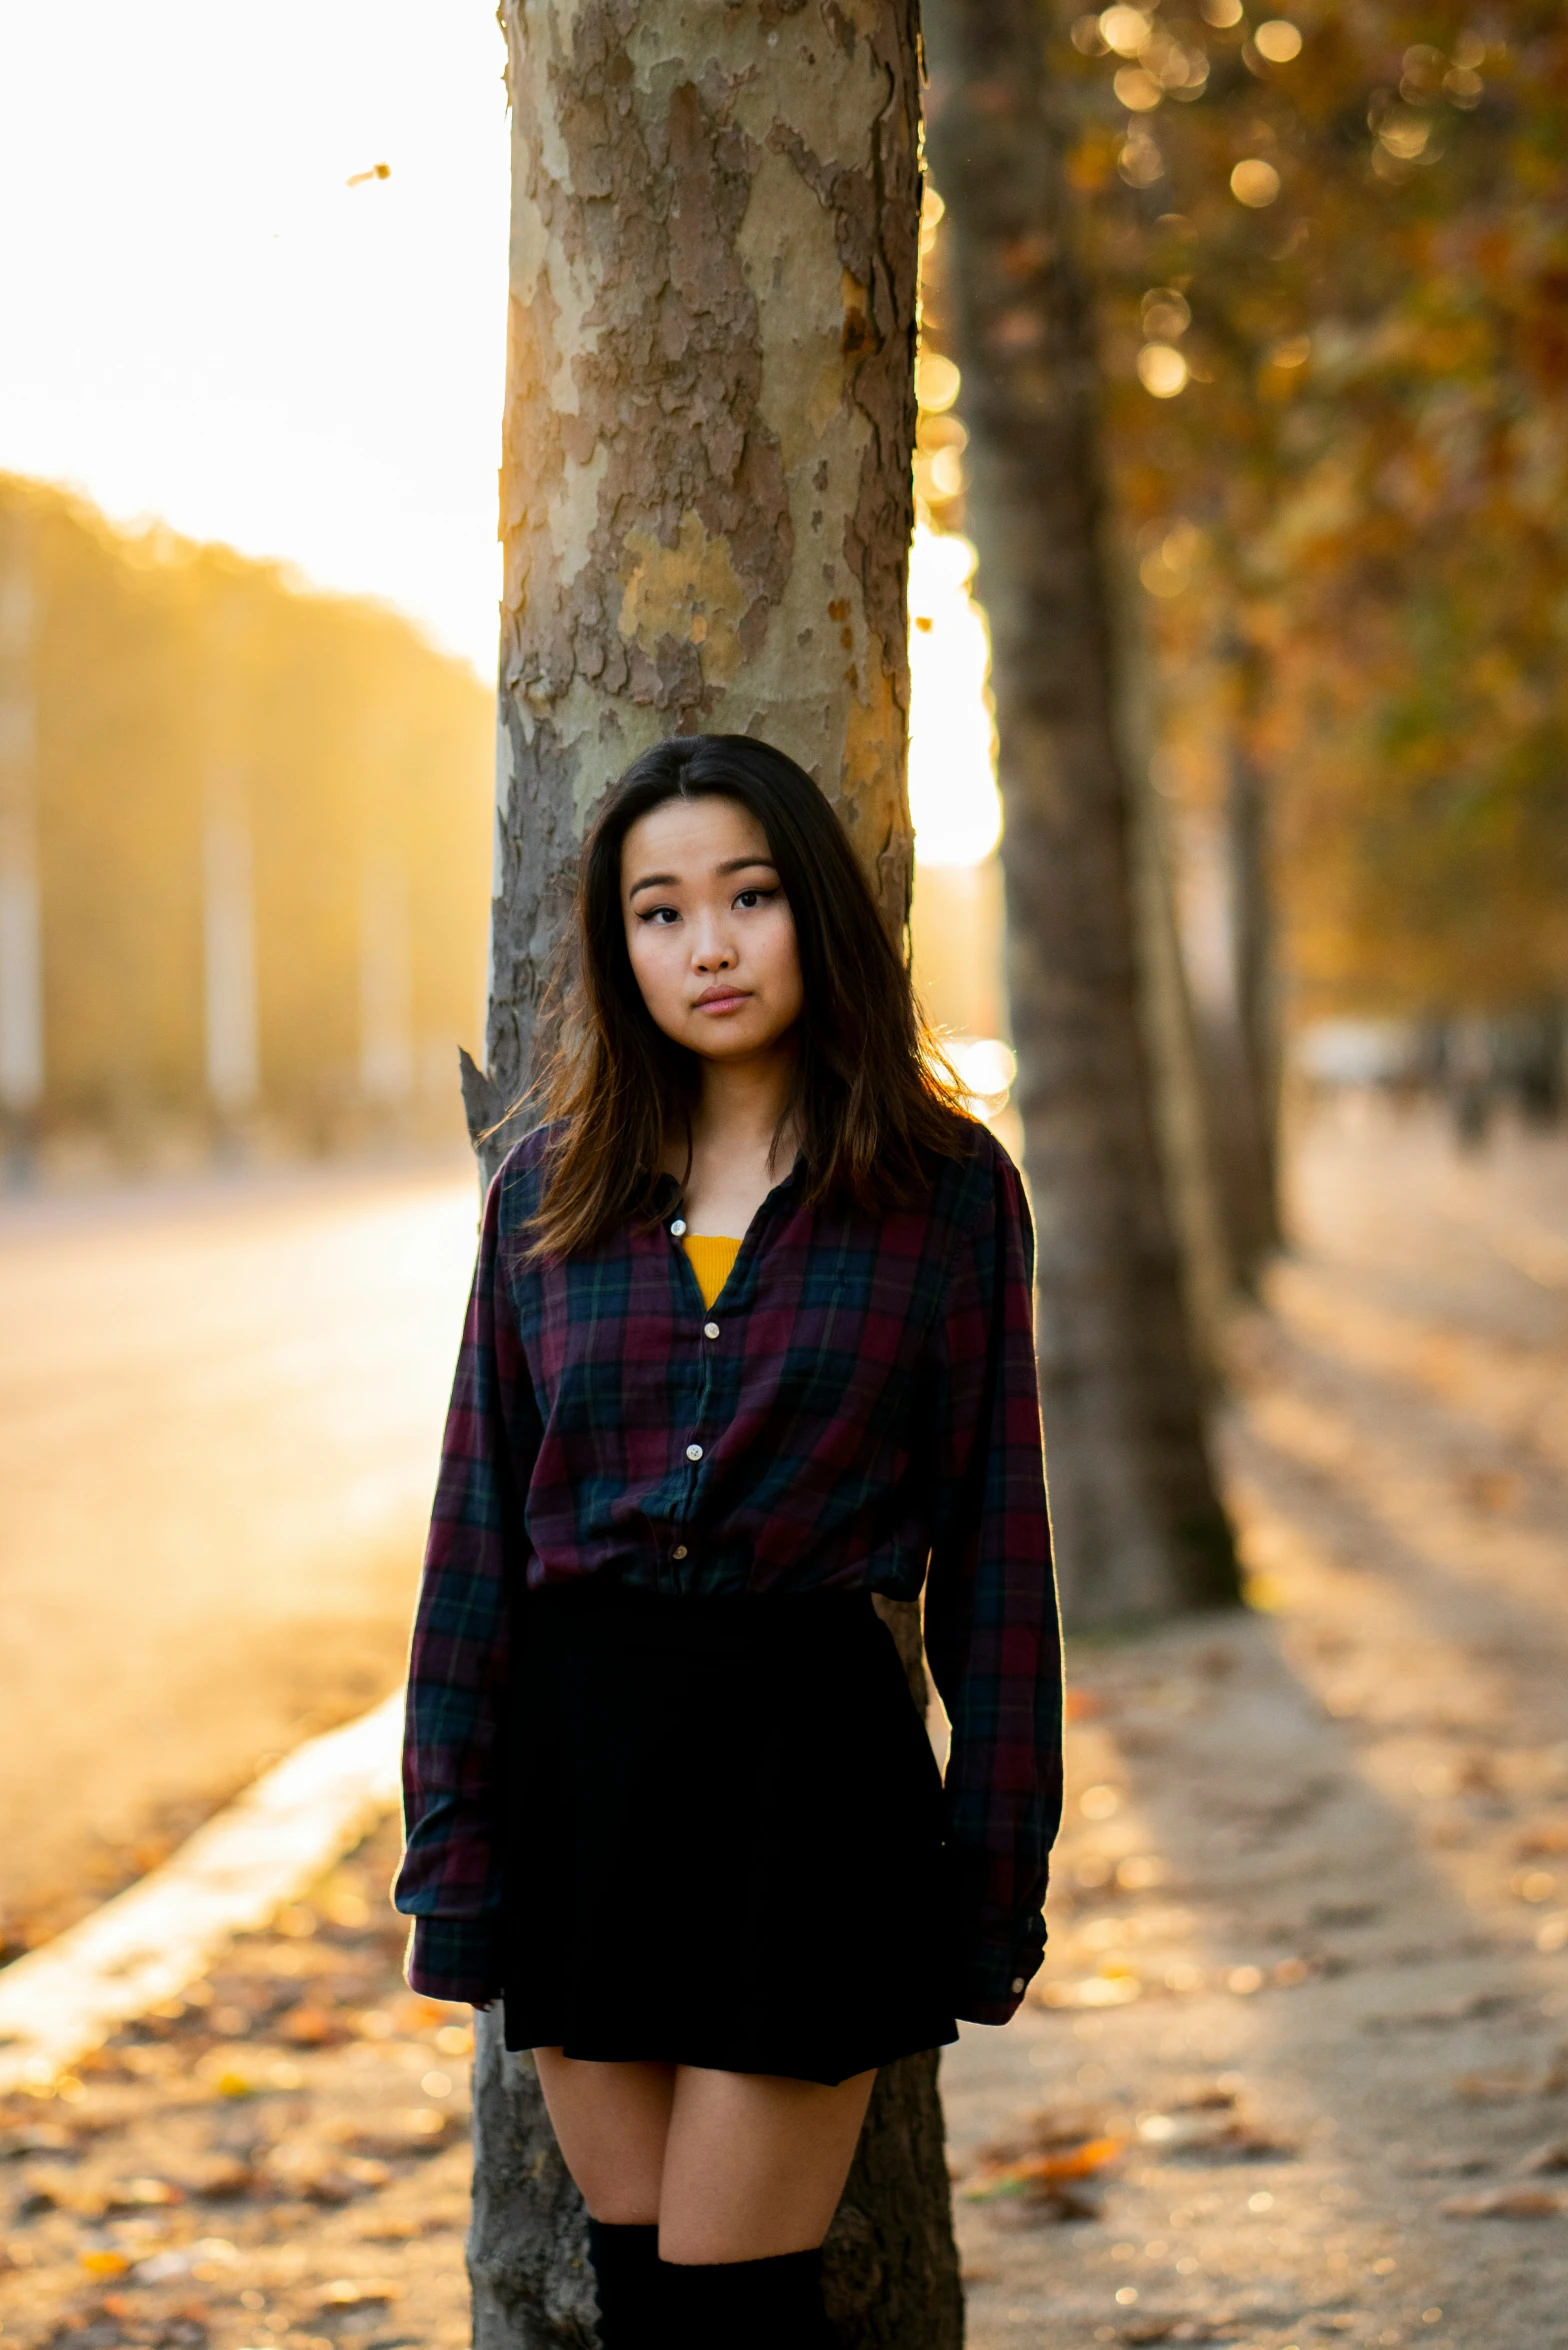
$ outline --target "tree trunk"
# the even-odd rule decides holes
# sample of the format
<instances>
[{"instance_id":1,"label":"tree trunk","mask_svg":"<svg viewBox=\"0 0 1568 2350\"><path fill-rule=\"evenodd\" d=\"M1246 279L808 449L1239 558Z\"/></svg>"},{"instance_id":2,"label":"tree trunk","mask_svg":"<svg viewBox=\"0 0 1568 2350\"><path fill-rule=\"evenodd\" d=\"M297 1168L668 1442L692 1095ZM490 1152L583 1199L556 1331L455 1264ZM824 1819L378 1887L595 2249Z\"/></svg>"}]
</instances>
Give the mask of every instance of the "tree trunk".
<instances>
[{"instance_id":1,"label":"tree trunk","mask_svg":"<svg viewBox=\"0 0 1568 2350\"><path fill-rule=\"evenodd\" d=\"M1266 786L1252 747L1262 688L1261 657L1252 647L1233 647L1238 703L1232 726L1225 817L1226 881L1229 958L1229 1082L1222 1082L1232 1157L1230 1216L1233 1253L1243 1281L1252 1288L1282 1239L1278 1178L1278 1137L1280 1065Z\"/></svg>"},{"instance_id":2,"label":"tree trunk","mask_svg":"<svg viewBox=\"0 0 1568 2350\"><path fill-rule=\"evenodd\" d=\"M1226 794L1220 809L1190 815L1188 841L1191 892L1186 924L1186 954L1199 1028L1204 1086L1227 1253L1239 1287L1255 1292L1261 1271L1282 1240L1277 1168L1280 1064L1265 782L1251 748L1260 690L1261 657L1231 629L1220 648L1231 689L1225 717Z\"/></svg>"},{"instance_id":3,"label":"tree trunk","mask_svg":"<svg viewBox=\"0 0 1568 2350\"><path fill-rule=\"evenodd\" d=\"M968 518L980 554L978 588L991 622L1009 929L1009 972L1026 1160L1039 1226L1042 1397L1065 1616L1074 1628L1113 1624L1237 1597L1233 1540L1214 1485L1157 1138L1150 1065L1139 1010L1131 798L1116 728L1116 692L1094 411L1096 371L1090 311L1072 261L1041 11L1029 0L927 0L932 170L948 207L955 342L972 463Z\"/></svg>"},{"instance_id":4,"label":"tree trunk","mask_svg":"<svg viewBox=\"0 0 1568 2350\"><path fill-rule=\"evenodd\" d=\"M1140 606L1142 587L1129 562L1111 560L1107 567L1114 586L1110 607L1112 641L1119 647L1117 739L1125 762L1142 1026L1151 1074L1154 1124L1176 1240L1190 1345L1206 1401L1221 1391L1225 1331L1237 1285L1218 1166L1203 1036L1183 949L1166 804L1154 786L1158 686Z\"/></svg>"},{"instance_id":5,"label":"tree trunk","mask_svg":"<svg viewBox=\"0 0 1568 2350\"><path fill-rule=\"evenodd\" d=\"M677 731L753 732L778 743L812 773L842 815L894 933L907 924L913 846L904 789L914 333L919 196L916 18L913 0L763 0L753 9L693 0L650 11L629 0L504 0L514 143L510 326L502 482L503 598L495 890L486 1072L464 1068L469 1121L488 1169L510 1137L487 1132L518 1098L536 1065L539 1015L585 828L610 782L641 750ZM844 2345L954 2350L963 2332L934 2056L886 2069L829 2245L829 2295ZM475 2079L476 2195L470 2257L479 2350L586 2344L594 2339L581 2207L558 2159L530 2063L504 2057L497 2018L481 2017Z\"/></svg>"},{"instance_id":6,"label":"tree trunk","mask_svg":"<svg viewBox=\"0 0 1568 2350\"><path fill-rule=\"evenodd\" d=\"M1142 764L1133 777L1133 870L1142 984L1143 1024L1153 1076L1156 1129L1175 1231L1191 1349L1205 1397L1216 1395L1221 1384L1224 1334L1234 1297L1234 1267L1218 1177L1202 1045L1183 958L1171 876L1171 853L1166 814Z\"/></svg>"}]
</instances>

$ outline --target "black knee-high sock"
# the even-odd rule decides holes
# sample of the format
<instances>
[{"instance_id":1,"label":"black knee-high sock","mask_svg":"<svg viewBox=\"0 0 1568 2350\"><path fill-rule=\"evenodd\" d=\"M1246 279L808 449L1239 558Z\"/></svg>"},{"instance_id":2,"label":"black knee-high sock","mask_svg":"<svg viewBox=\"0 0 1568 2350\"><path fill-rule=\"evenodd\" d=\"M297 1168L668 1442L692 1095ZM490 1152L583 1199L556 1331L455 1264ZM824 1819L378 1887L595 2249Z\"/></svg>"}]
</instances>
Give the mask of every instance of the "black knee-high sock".
<instances>
[{"instance_id":1,"label":"black knee-high sock","mask_svg":"<svg viewBox=\"0 0 1568 2350\"><path fill-rule=\"evenodd\" d=\"M661 2263L666 2281L664 2296L680 2350L832 2350L833 2338L823 2308L820 2249L741 2262L692 2265Z\"/></svg>"},{"instance_id":2,"label":"black knee-high sock","mask_svg":"<svg viewBox=\"0 0 1568 2350\"><path fill-rule=\"evenodd\" d=\"M674 2342L663 2307L663 2266L658 2257L658 2226L610 2224L588 2220L590 2259L595 2275L599 2308L598 2336L604 2350L667 2350Z\"/></svg>"}]
</instances>

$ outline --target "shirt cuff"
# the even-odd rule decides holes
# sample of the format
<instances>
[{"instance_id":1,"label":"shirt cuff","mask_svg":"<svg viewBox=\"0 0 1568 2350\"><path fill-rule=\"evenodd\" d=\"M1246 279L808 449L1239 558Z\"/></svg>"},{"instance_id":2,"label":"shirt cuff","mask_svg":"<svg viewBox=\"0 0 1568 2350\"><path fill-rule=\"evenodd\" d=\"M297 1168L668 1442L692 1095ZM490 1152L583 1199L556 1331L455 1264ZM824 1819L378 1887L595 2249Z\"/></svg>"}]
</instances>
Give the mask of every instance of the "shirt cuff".
<instances>
[{"instance_id":1,"label":"shirt cuff","mask_svg":"<svg viewBox=\"0 0 1568 2350\"><path fill-rule=\"evenodd\" d=\"M1003 2025L1010 2021L1022 2002L1028 1983L1041 1965L1041 1954L1036 1947L982 1945L969 1951L961 1967L954 2011L961 2020L992 2025Z\"/></svg>"},{"instance_id":2,"label":"shirt cuff","mask_svg":"<svg viewBox=\"0 0 1568 2350\"><path fill-rule=\"evenodd\" d=\"M421 1916L415 1919L409 1941L405 1971L410 1986L424 1997L485 2007L500 1995L497 1922L492 1918L460 1919Z\"/></svg>"}]
</instances>

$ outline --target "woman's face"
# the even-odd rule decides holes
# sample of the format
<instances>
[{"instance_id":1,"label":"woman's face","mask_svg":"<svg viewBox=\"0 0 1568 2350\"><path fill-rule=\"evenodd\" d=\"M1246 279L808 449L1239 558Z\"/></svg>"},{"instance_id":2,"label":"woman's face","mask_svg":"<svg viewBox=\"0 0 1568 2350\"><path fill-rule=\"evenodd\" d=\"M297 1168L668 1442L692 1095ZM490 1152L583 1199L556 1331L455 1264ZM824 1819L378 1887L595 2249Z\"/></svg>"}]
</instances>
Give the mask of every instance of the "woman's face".
<instances>
[{"instance_id":1,"label":"woman's face","mask_svg":"<svg viewBox=\"0 0 1568 2350\"><path fill-rule=\"evenodd\" d=\"M803 993L794 923L761 825L739 802L717 797L666 801L631 825L622 845L621 901L632 968L651 1016L665 1034L710 1061L735 1061L766 1051L784 1037L801 1015Z\"/></svg>"}]
</instances>

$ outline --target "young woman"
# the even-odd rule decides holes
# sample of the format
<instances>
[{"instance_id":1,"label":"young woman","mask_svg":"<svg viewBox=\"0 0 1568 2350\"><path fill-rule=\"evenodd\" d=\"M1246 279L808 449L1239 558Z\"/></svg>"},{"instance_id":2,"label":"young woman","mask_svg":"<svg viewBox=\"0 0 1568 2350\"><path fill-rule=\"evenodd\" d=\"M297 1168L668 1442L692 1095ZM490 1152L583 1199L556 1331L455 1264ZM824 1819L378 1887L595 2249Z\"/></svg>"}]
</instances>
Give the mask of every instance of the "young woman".
<instances>
[{"instance_id":1,"label":"young woman","mask_svg":"<svg viewBox=\"0 0 1568 2350\"><path fill-rule=\"evenodd\" d=\"M878 2066L956 2038L956 2019L1007 2021L1040 1961L1046 1864L1060 1806L1060 1670L1032 1327L1033 1236L1017 1172L935 1064L899 960L837 818L809 778L782 753L747 737L678 737L637 760L613 792L585 847L561 1046L545 1088L550 1117L512 1149L488 1193L412 1648L405 1772L408 1843L395 1900L415 1918L409 1980L432 1997L503 2004L507 2048L531 2050L563 2156L586 2201L606 2346L824 2344L819 2248L843 2188ZM923 1593L929 1662L953 1727L945 1787L873 1594L911 1602Z\"/></svg>"}]
</instances>

